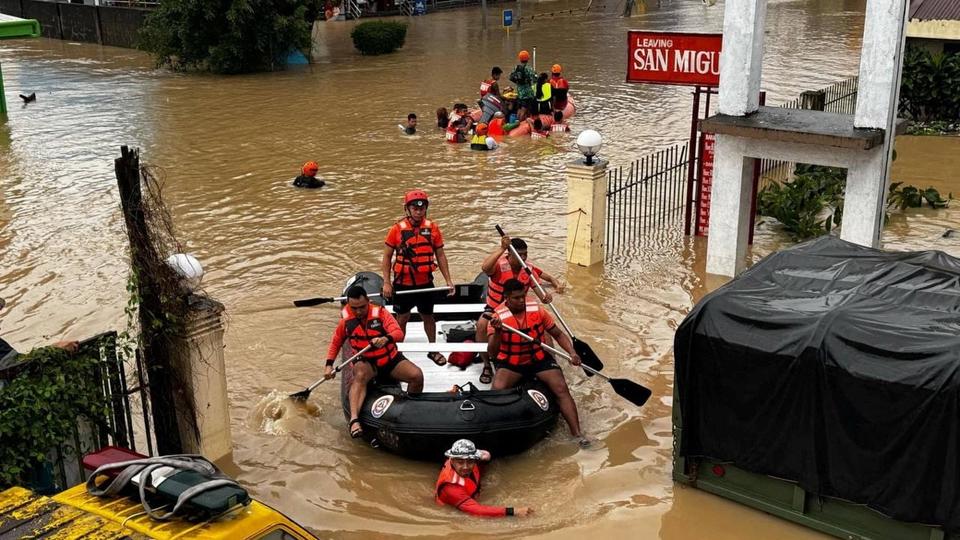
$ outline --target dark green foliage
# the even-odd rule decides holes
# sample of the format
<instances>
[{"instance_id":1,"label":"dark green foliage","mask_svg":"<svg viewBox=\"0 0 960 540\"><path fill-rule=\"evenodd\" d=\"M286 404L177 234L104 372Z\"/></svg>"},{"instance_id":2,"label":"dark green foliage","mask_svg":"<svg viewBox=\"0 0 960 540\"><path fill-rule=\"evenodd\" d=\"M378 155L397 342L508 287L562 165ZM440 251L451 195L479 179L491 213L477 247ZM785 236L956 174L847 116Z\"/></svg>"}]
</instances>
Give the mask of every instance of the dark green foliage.
<instances>
[{"instance_id":1,"label":"dark green foliage","mask_svg":"<svg viewBox=\"0 0 960 540\"><path fill-rule=\"evenodd\" d=\"M905 54L900 94L899 109L900 114L918 122L940 121L955 124L960 118L960 54L933 54L924 49L912 45L907 47Z\"/></svg>"},{"instance_id":2,"label":"dark green foliage","mask_svg":"<svg viewBox=\"0 0 960 540\"><path fill-rule=\"evenodd\" d=\"M20 483L32 468L45 462L47 452L73 439L79 417L85 418L92 424L101 423L109 412L96 368L101 358L81 353L72 355L61 349L53 347L44 347L33 351L26 355L29 360L22 372L0 390L0 488Z\"/></svg>"},{"instance_id":3,"label":"dark green foliage","mask_svg":"<svg viewBox=\"0 0 960 540\"><path fill-rule=\"evenodd\" d=\"M149 15L140 34L140 47L152 53L159 65L183 70L196 69L228 74L282 69L289 53L294 50L308 51L311 43L312 17L319 11L319 0L164 0L154 12Z\"/></svg>"},{"instance_id":4,"label":"dark green foliage","mask_svg":"<svg viewBox=\"0 0 960 540\"><path fill-rule=\"evenodd\" d=\"M950 200L952 200L952 193L948 194L948 199L943 199L940 193L931 186L922 191L916 187L908 185L901 188L904 182L894 182L889 186L888 200L887 204L889 208L898 208L901 210L908 208L920 208L925 200L932 208L944 208L948 206Z\"/></svg>"},{"instance_id":5,"label":"dark green foliage","mask_svg":"<svg viewBox=\"0 0 960 540\"><path fill-rule=\"evenodd\" d=\"M402 47L404 43L407 29L407 24L394 21L369 21L358 24L351 32L351 37L356 48L364 55L377 55L390 53Z\"/></svg>"},{"instance_id":6,"label":"dark green foliage","mask_svg":"<svg viewBox=\"0 0 960 540\"><path fill-rule=\"evenodd\" d=\"M780 184L774 183L767 186L758 194L757 210L760 215L773 217L778 220L795 239L800 240L816 237L828 232L835 226L839 224L842 216L843 195L846 177L846 170L837 168L798 164L794 180L788 183Z\"/></svg>"}]
</instances>

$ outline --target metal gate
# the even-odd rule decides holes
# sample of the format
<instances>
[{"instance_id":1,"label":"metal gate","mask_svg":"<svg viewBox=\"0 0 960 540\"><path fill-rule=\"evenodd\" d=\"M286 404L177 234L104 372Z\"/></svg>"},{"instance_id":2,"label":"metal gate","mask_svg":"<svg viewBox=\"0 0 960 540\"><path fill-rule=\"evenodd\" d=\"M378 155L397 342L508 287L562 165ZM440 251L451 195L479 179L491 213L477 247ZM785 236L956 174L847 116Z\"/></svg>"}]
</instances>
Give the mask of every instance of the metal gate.
<instances>
[{"instance_id":1,"label":"metal gate","mask_svg":"<svg viewBox=\"0 0 960 540\"><path fill-rule=\"evenodd\" d=\"M687 175L690 164L688 157L689 143L685 142L644 157L633 162L626 171L621 166L608 172L606 198L607 210L605 242L607 256L639 240L652 231L668 228L682 228L684 211Z\"/></svg>"}]
</instances>

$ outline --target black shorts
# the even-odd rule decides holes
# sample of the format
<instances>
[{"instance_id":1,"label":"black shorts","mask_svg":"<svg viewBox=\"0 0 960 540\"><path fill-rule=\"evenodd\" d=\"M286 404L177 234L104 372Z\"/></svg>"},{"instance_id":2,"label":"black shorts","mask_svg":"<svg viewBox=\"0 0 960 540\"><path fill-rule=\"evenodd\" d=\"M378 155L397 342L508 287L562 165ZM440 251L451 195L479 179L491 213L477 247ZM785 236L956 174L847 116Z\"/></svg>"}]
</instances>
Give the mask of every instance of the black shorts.
<instances>
[{"instance_id":1,"label":"black shorts","mask_svg":"<svg viewBox=\"0 0 960 540\"><path fill-rule=\"evenodd\" d=\"M494 364L497 369L505 369L522 375L526 378L532 378L541 372L554 369L561 369L552 356L547 355L545 359L541 361L522 365L512 365L508 363L500 361L495 361Z\"/></svg>"},{"instance_id":2,"label":"black shorts","mask_svg":"<svg viewBox=\"0 0 960 540\"><path fill-rule=\"evenodd\" d=\"M436 292L429 292L416 294L396 295L392 298L394 313L398 315L410 313L415 305L419 313L429 315L433 314L436 301ZM432 280L426 284L414 285L406 285L394 284L394 292L426 288L434 288Z\"/></svg>"},{"instance_id":3,"label":"black shorts","mask_svg":"<svg viewBox=\"0 0 960 540\"><path fill-rule=\"evenodd\" d=\"M390 360L384 365L378 367L374 361L365 359L363 360L374 369L374 378L378 383L385 384L391 384L396 382L391 376L392 372L401 361L406 360L402 353L398 353L394 358Z\"/></svg>"}]
</instances>

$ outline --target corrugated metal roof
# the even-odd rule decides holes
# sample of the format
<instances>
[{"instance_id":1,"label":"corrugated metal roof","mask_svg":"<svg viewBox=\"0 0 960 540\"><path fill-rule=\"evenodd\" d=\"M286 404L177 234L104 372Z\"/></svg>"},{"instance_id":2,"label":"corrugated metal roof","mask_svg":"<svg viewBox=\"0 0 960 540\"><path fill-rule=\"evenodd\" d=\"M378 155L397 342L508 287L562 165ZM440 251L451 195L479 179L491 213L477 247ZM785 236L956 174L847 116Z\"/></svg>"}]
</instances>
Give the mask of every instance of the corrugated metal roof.
<instances>
[{"instance_id":1,"label":"corrugated metal roof","mask_svg":"<svg viewBox=\"0 0 960 540\"><path fill-rule=\"evenodd\" d=\"M909 20L960 20L960 0L911 0L910 4L909 15Z\"/></svg>"}]
</instances>

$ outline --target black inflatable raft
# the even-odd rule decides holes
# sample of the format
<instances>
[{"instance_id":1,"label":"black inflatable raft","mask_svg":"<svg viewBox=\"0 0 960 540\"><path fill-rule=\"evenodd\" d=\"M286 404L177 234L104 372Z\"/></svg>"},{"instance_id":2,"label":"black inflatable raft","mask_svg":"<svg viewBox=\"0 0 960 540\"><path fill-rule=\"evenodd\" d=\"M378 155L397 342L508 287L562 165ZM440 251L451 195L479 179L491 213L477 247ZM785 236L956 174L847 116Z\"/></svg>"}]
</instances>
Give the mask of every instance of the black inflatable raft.
<instances>
[{"instance_id":1,"label":"black inflatable raft","mask_svg":"<svg viewBox=\"0 0 960 540\"><path fill-rule=\"evenodd\" d=\"M547 436L556 423L558 411L553 394L538 380L527 381L515 389L493 391L478 382L482 364L477 363L465 370L450 366L438 367L426 358L426 352L411 352L403 354L424 370L425 392L409 396L396 384L376 380L370 383L367 395L359 416L364 432L364 439L374 445L400 455L419 460L439 461L456 439L467 438L496 455L505 455L523 452ZM478 279L475 283L457 286L456 296L449 297L444 293L437 293L436 319L450 324L438 324L437 342L444 342L443 330L459 323L475 323L482 311L485 280ZM384 281L377 273L361 272L349 280L344 290L355 284L362 285L369 294L380 293ZM344 366L341 380L341 395L345 418L349 420L348 390L353 378L352 366ZM414 314L407 326L406 343L426 342L419 317ZM452 381L462 389L458 392L443 391L452 388ZM350 352L346 345L342 353L345 359ZM383 305L378 296L370 300Z\"/></svg>"}]
</instances>

